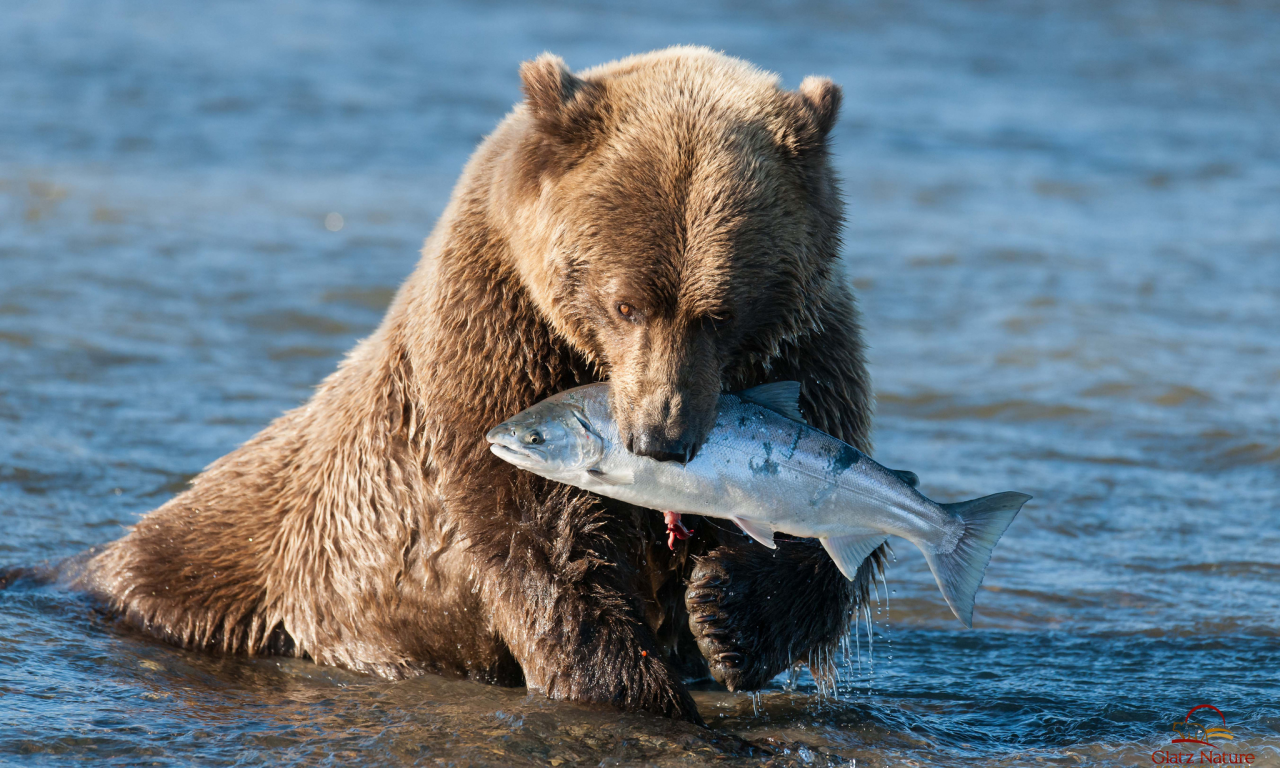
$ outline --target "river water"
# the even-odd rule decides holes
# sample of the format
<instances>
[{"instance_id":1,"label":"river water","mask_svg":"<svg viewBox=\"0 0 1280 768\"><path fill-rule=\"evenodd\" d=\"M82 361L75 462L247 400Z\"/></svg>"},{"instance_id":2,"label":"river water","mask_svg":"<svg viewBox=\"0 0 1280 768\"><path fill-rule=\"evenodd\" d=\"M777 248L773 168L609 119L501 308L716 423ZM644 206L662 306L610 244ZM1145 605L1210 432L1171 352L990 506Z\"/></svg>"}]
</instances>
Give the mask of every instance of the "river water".
<instances>
[{"instance_id":1,"label":"river water","mask_svg":"<svg viewBox=\"0 0 1280 768\"><path fill-rule=\"evenodd\" d=\"M110 539L280 412L302 401L354 341L371 330L414 259L468 153L518 97L517 63L549 49L577 67L675 43L705 43L779 72L790 86L817 72L843 83L846 107L833 137L849 205L846 266L862 302L878 400L877 457L920 473L925 493L944 502L1011 488L1035 494L994 553L971 632L950 617L918 553L903 543L834 692L822 696L807 673L779 679L758 698L708 690L695 695L713 731L545 700L524 692L432 677L394 684L297 660L221 658L179 651L121 629L72 591L21 581L0 592L0 763L136 765L852 765L1150 765L1193 705L1215 704L1235 737L1221 748L1280 766L1280 44L1280 9L1272 3L1148 2L872 2L438 3L268 0L232 3L8 0L0 17L0 567L54 561Z\"/></svg>"}]
</instances>

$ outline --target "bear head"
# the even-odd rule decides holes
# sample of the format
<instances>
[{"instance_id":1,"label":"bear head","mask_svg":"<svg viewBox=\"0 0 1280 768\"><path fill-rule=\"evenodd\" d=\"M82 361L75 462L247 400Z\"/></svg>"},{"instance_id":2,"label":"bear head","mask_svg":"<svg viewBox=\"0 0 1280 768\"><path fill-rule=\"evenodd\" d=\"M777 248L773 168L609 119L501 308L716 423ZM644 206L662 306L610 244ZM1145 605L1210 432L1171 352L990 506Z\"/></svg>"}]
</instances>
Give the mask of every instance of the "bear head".
<instances>
[{"instance_id":1,"label":"bear head","mask_svg":"<svg viewBox=\"0 0 1280 768\"><path fill-rule=\"evenodd\" d=\"M658 459L688 461L714 424L719 394L733 376L741 380L754 370L766 373L786 343L815 330L837 251L842 208L827 152L827 138L839 108L841 92L829 79L808 77L795 92L781 89L776 76L703 48L676 48L629 58L574 75L559 58L545 54L521 67L525 102L516 110L525 122L515 164L519 242L512 246L521 276L539 308L556 330L611 379L612 409L629 450Z\"/></svg>"}]
</instances>

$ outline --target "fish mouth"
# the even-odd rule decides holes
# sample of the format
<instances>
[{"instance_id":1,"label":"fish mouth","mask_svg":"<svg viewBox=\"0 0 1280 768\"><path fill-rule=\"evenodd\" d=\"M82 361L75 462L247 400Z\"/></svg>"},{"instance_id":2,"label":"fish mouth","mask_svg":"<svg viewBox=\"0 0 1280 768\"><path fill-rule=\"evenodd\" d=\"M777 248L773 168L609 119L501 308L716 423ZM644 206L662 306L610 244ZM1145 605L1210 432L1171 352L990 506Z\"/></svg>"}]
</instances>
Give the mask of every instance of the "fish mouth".
<instances>
[{"instance_id":1,"label":"fish mouth","mask_svg":"<svg viewBox=\"0 0 1280 768\"><path fill-rule=\"evenodd\" d=\"M498 442L490 443L490 451L499 458L507 462L522 468L539 466L543 463L540 458L529 452L516 449Z\"/></svg>"}]
</instances>

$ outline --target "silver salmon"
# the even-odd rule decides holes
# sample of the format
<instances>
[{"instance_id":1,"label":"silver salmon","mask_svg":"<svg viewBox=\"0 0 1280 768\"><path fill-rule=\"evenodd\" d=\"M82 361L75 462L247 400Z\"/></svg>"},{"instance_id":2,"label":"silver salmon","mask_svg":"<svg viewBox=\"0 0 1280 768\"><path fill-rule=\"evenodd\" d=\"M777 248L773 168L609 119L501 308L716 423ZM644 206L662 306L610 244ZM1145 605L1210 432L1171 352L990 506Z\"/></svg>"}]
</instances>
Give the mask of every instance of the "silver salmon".
<instances>
[{"instance_id":1,"label":"silver salmon","mask_svg":"<svg viewBox=\"0 0 1280 768\"><path fill-rule=\"evenodd\" d=\"M628 452L610 412L608 383L593 384L562 392L533 406L492 429L486 437L495 456L537 475L639 506L731 520L756 541L774 549L774 532L818 539L844 575L851 580L862 561L891 535L907 539L921 550L948 605L965 626L971 626L975 596L994 547L1030 495L1011 491L953 504L939 504L917 492L910 472L887 469L846 443L805 424L798 408L799 383L783 381L720 397L716 422L697 454L688 463L662 462Z\"/></svg>"}]
</instances>

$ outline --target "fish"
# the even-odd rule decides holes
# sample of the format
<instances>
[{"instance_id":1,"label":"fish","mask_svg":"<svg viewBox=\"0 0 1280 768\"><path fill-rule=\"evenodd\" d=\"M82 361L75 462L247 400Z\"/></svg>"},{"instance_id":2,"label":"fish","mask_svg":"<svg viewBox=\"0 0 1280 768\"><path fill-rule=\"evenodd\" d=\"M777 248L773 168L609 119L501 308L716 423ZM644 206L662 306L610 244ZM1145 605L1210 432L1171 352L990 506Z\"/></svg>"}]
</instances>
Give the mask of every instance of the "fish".
<instances>
[{"instance_id":1,"label":"fish","mask_svg":"<svg viewBox=\"0 0 1280 768\"><path fill-rule=\"evenodd\" d=\"M954 503L937 503L918 492L915 473L885 468L854 447L807 424L799 408L800 384L791 380L720 395L715 423L698 451L686 462L660 461L629 453L611 414L608 382L576 387L547 398L494 427L485 435L493 454L512 465L545 478L628 503L665 512L671 532L681 513L730 520L761 545L776 549L775 532L803 538L817 538L845 577L852 580L862 561L892 535L905 539L920 549L949 608L966 627L971 627L976 593L997 542L1031 495L1011 491Z\"/></svg>"}]
</instances>

